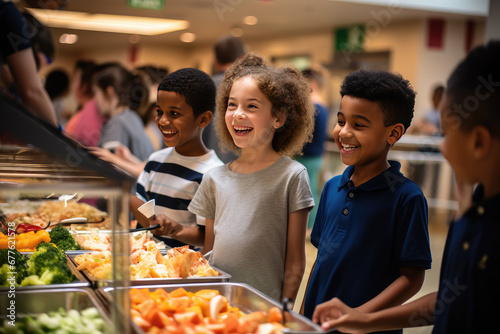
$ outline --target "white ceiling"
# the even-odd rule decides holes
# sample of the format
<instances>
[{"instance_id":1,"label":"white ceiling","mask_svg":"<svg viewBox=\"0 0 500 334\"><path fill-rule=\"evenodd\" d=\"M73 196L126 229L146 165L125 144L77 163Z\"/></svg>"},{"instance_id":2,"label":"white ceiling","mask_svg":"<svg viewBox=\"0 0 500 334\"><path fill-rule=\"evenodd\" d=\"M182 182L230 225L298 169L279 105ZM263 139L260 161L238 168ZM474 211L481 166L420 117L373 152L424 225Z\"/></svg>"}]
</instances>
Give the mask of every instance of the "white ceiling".
<instances>
[{"instance_id":1,"label":"white ceiling","mask_svg":"<svg viewBox=\"0 0 500 334\"><path fill-rule=\"evenodd\" d=\"M140 36L140 43L148 44L153 43L190 47L178 39L183 32L191 32L196 34L197 40L191 45L212 44L221 36L228 34L231 28L238 26L243 29L242 39L247 41L275 37L308 33L330 31L335 27L372 21L377 22L381 27L396 21L428 17L469 18L480 21L486 21L485 15L462 13L447 13L394 7L326 0L165 0L163 9L158 11L152 10L131 8L127 6L127 0L70 0L64 9L74 11L154 17L188 20L191 26L186 30L155 36ZM60 45L61 49L66 51L100 47L111 47L129 42L129 35L121 34L71 30L51 28L56 39L63 33L75 33L79 35L78 43L72 46ZM255 15L260 22L254 26L245 26L241 20L248 15ZM399 3L396 1L386 1L392 4Z\"/></svg>"}]
</instances>

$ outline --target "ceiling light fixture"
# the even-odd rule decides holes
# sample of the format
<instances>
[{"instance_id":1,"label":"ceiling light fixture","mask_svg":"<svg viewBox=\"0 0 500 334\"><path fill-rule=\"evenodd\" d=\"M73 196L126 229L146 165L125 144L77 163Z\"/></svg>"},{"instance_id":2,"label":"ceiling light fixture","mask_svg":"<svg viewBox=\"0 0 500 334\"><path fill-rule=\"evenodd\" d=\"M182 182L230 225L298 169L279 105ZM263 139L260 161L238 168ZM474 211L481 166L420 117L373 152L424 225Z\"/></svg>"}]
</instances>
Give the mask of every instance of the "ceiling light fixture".
<instances>
[{"instance_id":1,"label":"ceiling light fixture","mask_svg":"<svg viewBox=\"0 0 500 334\"><path fill-rule=\"evenodd\" d=\"M243 30L239 27L233 27L230 31L230 35L232 35L234 37L241 37L243 34Z\"/></svg>"},{"instance_id":2,"label":"ceiling light fixture","mask_svg":"<svg viewBox=\"0 0 500 334\"><path fill-rule=\"evenodd\" d=\"M257 24L258 22L258 18L254 16L246 16L245 18L244 16L243 22L244 24L252 26Z\"/></svg>"},{"instance_id":3,"label":"ceiling light fixture","mask_svg":"<svg viewBox=\"0 0 500 334\"><path fill-rule=\"evenodd\" d=\"M73 44L77 42L78 40L78 35L74 34L62 34L59 39L59 42L62 44Z\"/></svg>"},{"instance_id":4,"label":"ceiling light fixture","mask_svg":"<svg viewBox=\"0 0 500 334\"><path fill-rule=\"evenodd\" d=\"M183 33L180 37L180 39L182 42L189 43L194 42L196 39L196 35L193 33L185 32L187 33Z\"/></svg>"},{"instance_id":5,"label":"ceiling light fixture","mask_svg":"<svg viewBox=\"0 0 500 334\"><path fill-rule=\"evenodd\" d=\"M185 29L189 27L189 22L184 20L175 20L146 17L126 16L119 15L97 14L57 10L49 10L28 8L31 13L43 24L49 27L109 32L148 35L157 35Z\"/></svg>"}]
</instances>

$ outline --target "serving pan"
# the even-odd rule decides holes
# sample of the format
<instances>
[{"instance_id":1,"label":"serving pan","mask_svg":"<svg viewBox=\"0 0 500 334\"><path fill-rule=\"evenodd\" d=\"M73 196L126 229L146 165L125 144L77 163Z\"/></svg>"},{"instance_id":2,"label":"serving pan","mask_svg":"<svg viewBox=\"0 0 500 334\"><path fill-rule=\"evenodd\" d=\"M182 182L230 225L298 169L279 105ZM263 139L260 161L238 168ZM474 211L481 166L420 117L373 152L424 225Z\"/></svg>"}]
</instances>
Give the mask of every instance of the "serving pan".
<instances>
[{"instance_id":1,"label":"serving pan","mask_svg":"<svg viewBox=\"0 0 500 334\"><path fill-rule=\"evenodd\" d=\"M273 307L283 308L281 304L255 289L246 284L240 283L220 282L221 283L181 284L157 285L148 285L128 287L127 289L136 288L141 289L145 288L153 291L159 288L169 292L181 287L187 291L194 293L203 289L211 289L219 291L219 293L227 298L230 305L234 307L238 307L242 312L247 313L258 311L267 311ZM303 332L318 333L325 333L319 326L303 316L298 314L293 311L288 311L286 314L285 328L284 332L289 333L299 334ZM104 287L97 289L97 293L102 295L104 300L111 304L112 298L113 287ZM135 331L140 334L145 333L132 321L132 325Z\"/></svg>"},{"instance_id":2,"label":"serving pan","mask_svg":"<svg viewBox=\"0 0 500 334\"><path fill-rule=\"evenodd\" d=\"M143 285L179 284L207 283L222 282L230 281L231 275L217 268L212 266L213 269L219 272L219 276L198 277L176 278L146 278L130 280L130 285L134 286ZM96 279L87 269L79 272L91 282L92 287L97 288L112 286L114 281L110 279ZM75 269L78 265L75 260L75 257L81 254L75 252L67 255ZM167 253L161 252L164 256Z\"/></svg>"},{"instance_id":3,"label":"serving pan","mask_svg":"<svg viewBox=\"0 0 500 334\"><path fill-rule=\"evenodd\" d=\"M67 263L72 272L76 278L73 282L69 283L61 284L35 285L25 286L15 286L16 293L18 291L31 290L45 290L49 289L72 288L80 288L89 287L90 285L89 281L86 278L79 270L77 270L73 262L66 256ZM0 293L13 289L13 287L0 287ZM34 252L22 252L23 255L31 256Z\"/></svg>"},{"instance_id":4,"label":"serving pan","mask_svg":"<svg viewBox=\"0 0 500 334\"><path fill-rule=\"evenodd\" d=\"M101 303L99 303L93 291L89 288L81 288L69 287L64 289L38 290L16 290L14 299L12 293L4 291L0 291L0 318L2 322L11 311L7 312L14 304L15 310L15 317L18 319L28 315L33 316L43 313L47 313L53 311L57 311L61 308L67 310L74 310L81 311L91 307L95 307L105 322L111 327L111 322Z\"/></svg>"}]
</instances>

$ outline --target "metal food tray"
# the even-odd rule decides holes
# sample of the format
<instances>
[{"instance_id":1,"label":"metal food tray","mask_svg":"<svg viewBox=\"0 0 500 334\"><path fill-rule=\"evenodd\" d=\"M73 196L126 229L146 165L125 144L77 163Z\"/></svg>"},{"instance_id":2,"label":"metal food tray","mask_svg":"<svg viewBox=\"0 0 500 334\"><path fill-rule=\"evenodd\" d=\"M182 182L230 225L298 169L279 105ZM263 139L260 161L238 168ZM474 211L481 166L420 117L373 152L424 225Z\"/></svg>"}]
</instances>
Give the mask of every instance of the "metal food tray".
<instances>
[{"instance_id":1,"label":"metal food tray","mask_svg":"<svg viewBox=\"0 0 500 334\"><path fill-rule=\"evenodd\" d=\"M41 290L65 288L80 288L89 287L90 285L89 281L86 278L79 270L77 270L73 262L66 255L67 264L72 272L76 278L76 280L70 283L60 284L37 285L23 286L15 286L16 293L18 291L31 290ZM11 287L6 287L2 286L0 289L0 293L11 289ZM30 256L34 252L22 252L21 254Z\"/></svg>"},{"instance_id":2,"label":"metal food tray","mask_svg":"<svg viewBox=\"0 0 500 334\"><path fill-rule=\"evenodd\" d=\"M96 232L100 235L112 234L114 232L111 230L96 230L98 231L92 230L69 230L72 235L85 234L91 234L92 232ZM82 252L86 252L99 251L97 250L78 250L74 251L66 251L66 254L79 254ZM129 232L134 236L135 236L149 231L138 231L136 232ZM160 249L160 252L162 252L162 254L172 247L165 245L165 248ZM153 235L150 239L158 243L162 242Z\"/></svg>"},{"instance_id":3,"label":"metal food tray","mask_svg":"<svg viewBox=\"0 0 500 334\"><path fill-rule=\"evenodd\" d=\"M169 292L181 287L190 292L196 292L203 289L211 289L219 291L219 293L227 298L230 305L238 308L246 314L257 311L267 311L274 306L282 309L282 305L249 285L241 283L209 283L185 285L181 284L132 286L127 289L136 288L141 289L145 288L153 291L159 288ZM289 311L285 316L286 320L284 333L294 333L299 334L303 332L318 333L325 333L320 326L314 323L307 318L293 311ZM111 304L112 298L113 287L105 287L97 289L97 293L102 295L104 300ZM139 334L145 333L132 320L132 328Z\"/></svg>"},{"instance_id":4,"label":"metal food tray","mask_svg":"<svg viewBox=\"0 0 500 334\"><path fill-rule=\"evenodd\" d=\"M140 279L130 280L130 285L134 286L145 285L177 284L211 283L220 282L227 282L231 279L231 275L217 268L212 266L213 269L219 272L219 276L198 277L178 278L144 278ZM88 270L84 270L80 272L80 273L89 280L94 288L108 287L113 285L113 279L96 279ZM76 271L77 264L74 258L81 254L67 254L68 257L71 261ZM162 253L164 255L166 254Z\"/></svg>"},{"instance_id":5,"label":"metal food tray","mask_svg":"<svg viewBox=\"0 0 500 334\"><path fill-rule=\"evenodd\" d=\"M58 310L62 308L66 310L74 310L81 311L90 307L94 307L98 310L100 315L110 328L112 324L108 316L100 302L99 303L92 289L88 288L79 288L70 287L62 289L40 290L33 290L25 291L16 290L14 300L8 291L0 291L0 308L1 312L0 321L6 318L8 308L11 307L13 299L15 302L15 312L16 320L28 315L33 316L40 314Z\"/></svg>"}]
</instances>

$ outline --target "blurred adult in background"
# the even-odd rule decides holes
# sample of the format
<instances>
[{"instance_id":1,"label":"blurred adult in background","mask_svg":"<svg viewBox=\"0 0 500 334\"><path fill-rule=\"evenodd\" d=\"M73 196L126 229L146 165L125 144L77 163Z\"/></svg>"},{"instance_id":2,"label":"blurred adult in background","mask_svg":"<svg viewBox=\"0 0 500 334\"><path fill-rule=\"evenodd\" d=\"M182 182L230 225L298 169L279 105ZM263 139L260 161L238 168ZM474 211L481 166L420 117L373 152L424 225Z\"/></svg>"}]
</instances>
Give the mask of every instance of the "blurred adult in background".
<instances>
[{"instance_id":1,"label":"blurred adult in background","mask_svg":"<svg viewBox=\"0 0 500 334\"><path fill-rule=\"evenodd\" d=\"M326 128L328 120L329 111L319 92L324 86L324 78L320 72L312 69L307 69L302 71L303 75L308 79L311 87L311 96L315 109L315 123L312 141L306 144L303 149L303 155L295 158L306 167L310 179L311 189L315 203L319 203L321 192L320 186L323 161L324 146L326 139ZM312 229L315 219L318 206L316 204L309 214L308 223L308 229Z\"/></svg>"},{"instance_id":2,"label":"blurred adult in background","mask_svg":"<svg viewBox=\"0 0 500 334\"><path fill-rule=\"evenodd\" d=\"M71 115L71 113L68 108L67 101L67 97L69 93L70 82L68 74L62 69L54 69L46 75L44 87L48 94L51 100L55 110L58 122L64 127L68 120Z\"/></svg>"},{"instance_id":3,"label":"blurred adult in background","mask_svg":"<svg viewBox=\"0 0 500 334\"><path fill-rule=\"evenodd\" d=\"M228 35L220 38L214 46L214 52L215 56L214 65L214 74L212 77L217 88L219 87L225 72L237 59L245 55L248 51L248 49L244 42L240 38ZM223 151L219 146L219 138L217 135L212 121L204 130L202 136L204 143L209 149L213 149L216 153L220 160L226 163L230 162L236 159L237 155L235 153L228 151ZM215 120L215 113L213 118Z\"/></svg>"},{"instance_id":4,"label":"blurred adult in background","mask_svg":"<svg viewBox=\"0 0 500 334\"><path fill-rule=\"evenodd\" d=\"M437 85L432 91L431 102L432 100L432 108L425 113L423 119L415 122L412 133L417 134L424 135L428 135L432 136L441 135L440 125L439 104L443 96L445 88L443 85Z\"/></svg>"},{"instance_id":5,"label":"blurred adult in background","mask_svg":"<svg viewBox=\"0 0 500 334\"><path fill-rule=\"evenodd\" d=\"M71 87L71 89L77 101L78 105L76 113L70 118L66 125L65 130L69 135L85 146L97 146L101 134L102 126L107 119L98 112L94 96L92 84L92 75L96 64L90 60L78 60L75 65Z\"/></svg>"},{"instance_id":6,"label":"blurred adult in background","mask_svg":"<svg viewBox=\"0 0 500 334\"><path fill-rule=\"evenodd\" d=\"M38 76L37 67L34 55L34 48L32 48L30 31L22 15L12 3L0 0L0 52L1 80L2 86L17 95L40 116L45 120L54 126L58 126L56 114L49 97L43 86L41 81Z\"/></svg>"},{"instance_id":7,"label":"blurred adult in background","mask_svg":"<svg viewBox=\"0 0 500 334\"><path fill-rule=\"evenodd\" d=\"M134 75L118 63L106 63L98 66L94 69L93 84L98 111L102 116L110 118L102 128L98 144L99 147L113 150L121 144L127 147L133 155L142 161L146 161L150 154L154 152L154 147L145 132L144 125L136 110L148 103L148 90L143 81L138 75Z\"/></svg>"},{"instance_id":8,"label":"blurred adult in background","mask_svg":"<svg viewBox=\"0 0 500 334\"><path fill-rule=\"evenodd\" d=\"M160 131L156 125L155 121L156 113L156 99L158 86L168 73L168 69L161 67L148 65L136 68L134 72L135 73L142 77L143 80L149 91L149 96L148 103L140 110L138 112L142 119L145 126L145 130L148 137L151 141L155 150L155 151L165 147L162 133Z\"/></svg>"}]
</instances>

